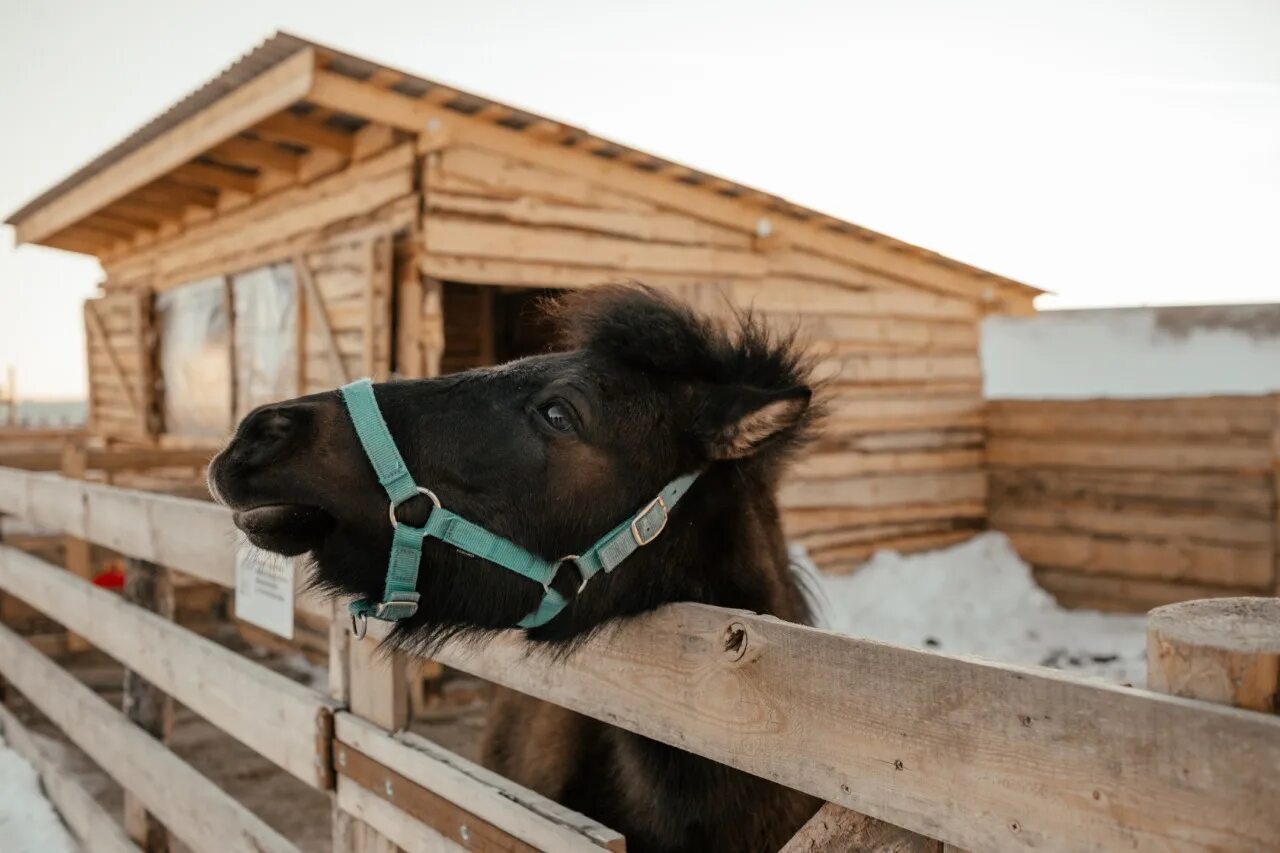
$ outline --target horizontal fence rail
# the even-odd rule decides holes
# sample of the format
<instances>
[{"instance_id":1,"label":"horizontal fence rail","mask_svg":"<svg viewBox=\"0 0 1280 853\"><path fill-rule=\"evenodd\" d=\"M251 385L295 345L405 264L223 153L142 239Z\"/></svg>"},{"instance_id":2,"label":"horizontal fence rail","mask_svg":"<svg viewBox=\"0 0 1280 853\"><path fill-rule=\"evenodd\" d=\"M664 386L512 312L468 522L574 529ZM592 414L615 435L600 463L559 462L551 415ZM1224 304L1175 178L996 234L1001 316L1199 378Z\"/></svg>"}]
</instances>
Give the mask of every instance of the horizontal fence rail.
<instances>
[{"instance_id":1,"label":"horizontal fence rail","mask_svg":"<svg viewBox=\"0 0 1280 853\"><path fill-rule=\"evenodd\" d=\"M475 649L452 645L436 659L472 674L800 790L921 834L974 850L1280 849L1280 821L1261 803L1280 803L1280 718L1072 678L1054 671L970 660L847 637L766 617L695 604L674 604L590 640L562 662L537 653L513 633Z\"/></svg>"},{"instance_id":2,"label":"horizontal fence rail","mask_svg":"<svg viewBox=\"0 0 1280 853\"><path fill-rule=\"evenodd\" d=\"M330 699L147 610L131 604L44 561L7 546L0 546L0 587L80 635L173 698L307 784L322 789L332 788L330 752L334 704ZM252 703L253 713L246 713L246 703Z\"/></svg>"},{"instance_id":3,"label":"horizontal fence rail","mask_svg":"<svg viewBox=\"0 0 1280 853\"><path fill-rule=\"evenodd\" d=\"M452 644L436 657L450 666L936 839L973 850L1073 849L1280 849L1280 823L1266 804L1280 802L1280 718L1078 679L1055 671L970 660L847 637L758 615L695 604L677 604L614 626L561 660L540 653L512 631L478 649ZM231 562L232 528L227 510L207 503L66 481L55 476L0 469L0 509L202 577L227 576L230 568L212 569L207 555L223 547L221 559ZM443 778L463 785L463 809L528 844L533 833L574 829L537 804L526 804L534 823L514 828L492 809L494 790L459 781L460 765L436 765L430 750L338 713L335 748L437 794ZM0 588L38 598L51 608L92 611L101 603L55 581L45 581L46 567L6 555L0 565ZM391 830L409 813L369 794L370 769L363 765L337 781L348 806ZM7 632L0 636L0 661L13 657L32 672L31 650ZM101 633L94 641L112 642L146 678L141 651ZM608 839L578 825L577 840L608 848ZM41 680L29 672L12 680L24 691ZM70 731L76 719L63 714L54 720ZM94 627L83 620L71 626L88 634Z\"/></svg>"},{"instance_id":4,"label":"horizontal fence rail","mask_svg":"<svg viewBox=\"0 0 1280 853\"><path fill-rule=\"evenodd\" d=\"M427 817L445 839L462 842L473 849L540 850L586 853L626 850L623 838L618 833L460 757L413 733L390 734L353 714L341 713L336 718L336 755L339 806L367 821L406 850L421 846L400 830L403 820L377 800L393 800L401 809ZM442 799L462 810L436 807Z\"/></svg>"},{"instance_id":5,"label":"horizontal fence rail","mask_svg":"<svg viewBox=\"0 0 1280 853\"><path fill-rule=\"evenodd\" d=\"M76 745L140 801L196 853L295 853L298 849L241 804L130 721L123 714L6 627L0 625L0 661L5 676Z\"/></svg>"},{"instance_id":6,"label":"horizontal fence rail","mask_svg":"<svg viewBox=\"0 0 1280 853\"><path fill-rule=\"evenodd\" d=\"M39 777L42 788L73 835L83 849L92 853L141 853L140 848L130 840L114 816L107 812L75 779L65 764L40 745L32 735L4 705L0 703L0 735L6 744L31 764Z\"/></svg>"}]
</instances>

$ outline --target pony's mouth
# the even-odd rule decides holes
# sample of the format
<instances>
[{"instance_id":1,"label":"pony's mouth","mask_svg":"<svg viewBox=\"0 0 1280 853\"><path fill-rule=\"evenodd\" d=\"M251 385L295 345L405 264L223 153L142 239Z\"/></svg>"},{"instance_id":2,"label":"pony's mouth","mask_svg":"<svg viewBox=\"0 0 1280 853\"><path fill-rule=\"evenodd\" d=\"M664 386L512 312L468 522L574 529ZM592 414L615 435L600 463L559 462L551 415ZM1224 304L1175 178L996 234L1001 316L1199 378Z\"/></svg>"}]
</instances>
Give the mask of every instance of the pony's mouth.
<instances>
[{"instance_id":1,"label":"pony's mouth","mask_svg":"<svg viewBox=\"0 0 1280 853\"><path fill-rule=\"evenodd\" d=\"M335 522L334 517L318 507L295 504L270 504L233 512L233 521L253 545L268 551L287 556L295 556L317 548L333 529Z\"/></svg>"}]
</instances>

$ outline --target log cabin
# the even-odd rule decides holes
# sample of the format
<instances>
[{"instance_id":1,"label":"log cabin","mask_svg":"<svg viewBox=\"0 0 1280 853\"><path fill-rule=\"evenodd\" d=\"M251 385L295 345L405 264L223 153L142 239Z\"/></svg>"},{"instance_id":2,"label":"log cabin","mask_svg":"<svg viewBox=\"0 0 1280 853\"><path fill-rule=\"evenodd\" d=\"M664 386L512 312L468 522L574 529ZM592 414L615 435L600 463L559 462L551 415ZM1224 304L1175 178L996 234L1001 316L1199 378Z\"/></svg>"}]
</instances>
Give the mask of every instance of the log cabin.
<instances>
[{"instance_id":1,"label":"log cabin","mask_svg":"<svg viewBox=\"0 0 1280 853\"><path fill-rule=\"evenodd\" d=\"M276 34L182 101L8 217L18 240L96 256L105 272L100 294L85 303L91 432L115 444L188 447L216 444L249 409L267 401L334 387L354 377L431 376L526 355L549 343L530 306L542 294L617 280L638 280L673 291L710 312L748 306L811 340L829 384L830 417L823 437L782 492L789 531L826 568L848 568L879 547L918 550L959 542L984 526L986 492L979 325L987 314L1030 314L1038 290L719 177L664 160L554 120L286 34Z\"/></svg>"}]
</instances>

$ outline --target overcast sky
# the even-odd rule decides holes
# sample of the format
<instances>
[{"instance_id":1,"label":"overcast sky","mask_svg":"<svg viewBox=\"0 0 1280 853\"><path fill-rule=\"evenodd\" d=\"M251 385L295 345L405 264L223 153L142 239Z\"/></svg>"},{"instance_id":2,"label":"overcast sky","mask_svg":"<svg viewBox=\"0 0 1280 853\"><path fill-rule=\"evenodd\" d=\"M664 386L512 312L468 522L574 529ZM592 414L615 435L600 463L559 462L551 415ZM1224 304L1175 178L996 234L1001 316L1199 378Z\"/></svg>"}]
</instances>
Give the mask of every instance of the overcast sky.
<instances>
[{"instance_id":1,"label":"overcast sky","mask_svg":"<svg viewBox=\"0 0 1280 853\"><path fill-rule=\"evenodd\" d=\"M0 212L5 215L189 93L277 28L589 128L598 134L783 195L798 202L1057 293L1041 307L1280 300L1280 3L1275 0L1059 0L910 0L755 3L748 0L616 3L563 0L370 2L82 2L8 3L0 11ZM79 396L84 383L81 302L102 274L94 260L35 247L13 249L11 232L0 234L0 364L17 363L22 391L35 396Z\"/></svg>"}]
</instances>

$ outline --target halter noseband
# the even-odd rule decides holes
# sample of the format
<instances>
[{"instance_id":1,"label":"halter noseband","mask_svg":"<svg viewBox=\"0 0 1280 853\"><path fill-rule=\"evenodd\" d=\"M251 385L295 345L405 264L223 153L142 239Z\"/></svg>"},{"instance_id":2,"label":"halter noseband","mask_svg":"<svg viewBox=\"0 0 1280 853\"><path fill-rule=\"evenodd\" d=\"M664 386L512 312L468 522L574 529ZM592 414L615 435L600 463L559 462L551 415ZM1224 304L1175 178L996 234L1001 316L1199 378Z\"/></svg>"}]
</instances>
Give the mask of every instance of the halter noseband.
<instances>
[{"instance_id":1,"label":"halter noseband","mask_svg":"<svg viewBox=\"0 0 1280 853\"><path fill-rule=\"evenodd\" d=\"M339 389L361 444L389 500L389 516L394 532L382 601L363 599L350 604L353 632L360 639L366 634L368 617L392 623L415 615L420 596L416 588L424 538L432 537L452 545L467 554L479 557L540 584L545 591L538 607L517 623L520 628L532 628L544 625L564 610L570 600L551 586L563 564L573 562L582 578L579 593L596 574L613 570L637 549L654 541L666 526L668 515L699 475L699 471L675 478L634 516L625 520L581 553L550 561L536 555L443 507L434 492L416 484L395 444L379 408L369 379L360 379ZM424 526L416 527L397 521L395 511L399 505L418 495L427 496L434 506Z\"/></svg>"}]
</instances>

